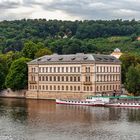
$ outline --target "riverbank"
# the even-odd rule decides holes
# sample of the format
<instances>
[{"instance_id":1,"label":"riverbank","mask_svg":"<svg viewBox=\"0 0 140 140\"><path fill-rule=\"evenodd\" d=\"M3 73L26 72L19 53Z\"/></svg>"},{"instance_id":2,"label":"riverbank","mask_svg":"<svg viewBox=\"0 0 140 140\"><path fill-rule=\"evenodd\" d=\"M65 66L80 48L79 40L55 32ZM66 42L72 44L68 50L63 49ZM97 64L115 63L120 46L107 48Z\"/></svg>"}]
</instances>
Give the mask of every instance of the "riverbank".
<instances>
[{"instance_id":1,"label":"riverbank","mask_svg":"<svg viewBox=\"0 0 140 140\"><path fill-rule=\"evenodd\" d=\"M0 91L0 98L26 98L26 90L13 91L10 89L6 89L2 91Z\"/></svg>"}]
</instances>

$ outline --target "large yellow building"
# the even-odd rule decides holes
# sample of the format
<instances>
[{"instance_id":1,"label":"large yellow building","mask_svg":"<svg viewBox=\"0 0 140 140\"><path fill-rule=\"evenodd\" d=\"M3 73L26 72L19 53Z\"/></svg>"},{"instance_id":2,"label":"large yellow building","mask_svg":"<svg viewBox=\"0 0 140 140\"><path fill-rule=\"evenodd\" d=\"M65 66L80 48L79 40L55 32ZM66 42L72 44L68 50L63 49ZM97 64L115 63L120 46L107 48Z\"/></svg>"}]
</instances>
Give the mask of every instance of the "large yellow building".
<instances>
[{"instance_id":1,"label":"large yellow building","mask_svg":"<svg viewBox=\"0 0 140 140\"><path fill-rule=\"evenodd\" d=\"M118 59L113 56L108 55L92 54L76 53L78 54L62 55L55 54L51 55L46 55L37 59L34 60L28 63L28 85L27 98L43 98L41 99L50 98L84 98L89 95L102 94L111 94L115 91L116 93L120 93L121 87L121 63Z\"/></svg>"}]
</instances>

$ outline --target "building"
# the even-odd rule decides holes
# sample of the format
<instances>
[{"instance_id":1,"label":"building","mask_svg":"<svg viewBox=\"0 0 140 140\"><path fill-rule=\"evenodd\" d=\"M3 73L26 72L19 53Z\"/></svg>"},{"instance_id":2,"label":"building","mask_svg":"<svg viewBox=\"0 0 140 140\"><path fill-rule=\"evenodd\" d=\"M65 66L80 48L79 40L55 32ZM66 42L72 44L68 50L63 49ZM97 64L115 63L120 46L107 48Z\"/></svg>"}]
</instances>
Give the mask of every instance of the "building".
<instances>
[{"instance_id":1,"label":"building","mask_svg":"<svg viewBox=\"0 0 140 140\"><path fill-rule=\"evenodd\" d=\"M111 53L111 56L113 56L117 58L118 60L122 54L122 53L119 48L117 48L114 50L115 51Z\"/></svg>"},{"instance_id":2,"label":"building","mask_svg":"<svg viewBox=\"0 0 140 140\"><path fill-rule=\"evenodd\" d=\"M84 98L89 95L104 94L111 94L115 91L120 94L121 86L121 63L118 59L113 56L107 55L92 54L76 53L78 54L62 55L55 54L51 55L46 55L37 59L34 60L28 63L28 85L27 98L43 98L41 99L48 98Z\"/></svg>"}]
</instances>

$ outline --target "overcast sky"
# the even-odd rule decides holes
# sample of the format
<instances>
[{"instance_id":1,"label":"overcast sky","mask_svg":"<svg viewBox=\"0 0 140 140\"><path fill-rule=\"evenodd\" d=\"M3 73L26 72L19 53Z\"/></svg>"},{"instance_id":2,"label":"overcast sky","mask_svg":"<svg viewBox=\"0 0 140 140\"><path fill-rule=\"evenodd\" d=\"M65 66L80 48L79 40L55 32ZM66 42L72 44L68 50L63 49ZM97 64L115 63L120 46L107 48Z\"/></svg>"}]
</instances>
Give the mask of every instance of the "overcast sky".
<instances>
[{"instance_id":1,"label":"overcast sky","mask_svg":"<svg viewBox=\"0 0 140 140\"><path fill-rule=\"evenodd\" d=\"M28 18L33 18L31 19L38 18L54 19L63 20L80 20L91 19L95 20L100 19L108 20L113 19L134 19L139 20L140 18L140 0L0 0L0 20L10 20Z\"/></svg>"}]
</instances>

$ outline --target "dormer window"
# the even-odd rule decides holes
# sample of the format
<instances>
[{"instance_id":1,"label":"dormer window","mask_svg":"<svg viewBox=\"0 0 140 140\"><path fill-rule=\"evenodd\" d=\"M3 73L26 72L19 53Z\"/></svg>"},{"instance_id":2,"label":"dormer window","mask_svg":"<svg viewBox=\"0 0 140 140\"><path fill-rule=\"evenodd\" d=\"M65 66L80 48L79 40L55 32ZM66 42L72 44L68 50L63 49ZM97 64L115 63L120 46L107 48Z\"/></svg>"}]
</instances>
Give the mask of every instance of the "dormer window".
<instances>
[{"instance_id":1,"label":"dormer window","mask_svg":"<svg viewBox=\"0 0 140 140\"><path fill-rule=\"evenodd\" d=\"M82 59L86 60L89 58L87 57L85 57Z\"/></svg>"},{"instance_id":2,"label":"dormer window","mask_svg":"<svg viewBox=\"0 0 140 140\"><path fill-rule=\"evenodd\" d=\"M71 57L71 60L75 60L76 58L77 57L73 57L72 59Z\"/></svg>"},{"instance_id":3,"label":"dormer window","mask_svg":"<svg viewBox=\"0 0 140 140\"><path fill-rule=\"evenodd\" d=\"M63 58L59 58L59 60L63 60Z\"/></svg>"},{"instance_id":4,"label":"dormer window","mask_svg":"<svg viewBox=\"0 0 140 140\"><path fill-rule=\"evenodd\" d=\"M50 58L46 59L49 61L52 59Z\"/></svg>"}]
</instances>

